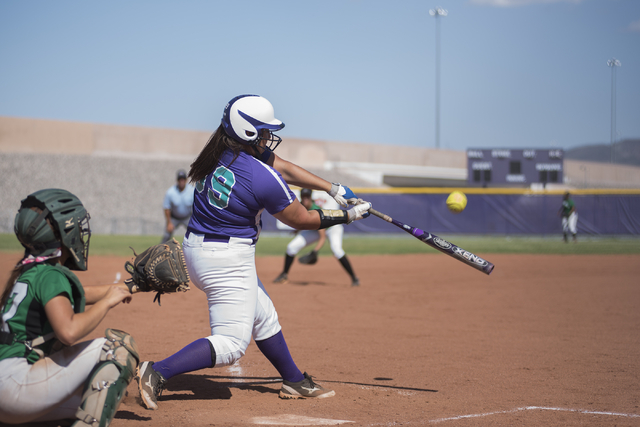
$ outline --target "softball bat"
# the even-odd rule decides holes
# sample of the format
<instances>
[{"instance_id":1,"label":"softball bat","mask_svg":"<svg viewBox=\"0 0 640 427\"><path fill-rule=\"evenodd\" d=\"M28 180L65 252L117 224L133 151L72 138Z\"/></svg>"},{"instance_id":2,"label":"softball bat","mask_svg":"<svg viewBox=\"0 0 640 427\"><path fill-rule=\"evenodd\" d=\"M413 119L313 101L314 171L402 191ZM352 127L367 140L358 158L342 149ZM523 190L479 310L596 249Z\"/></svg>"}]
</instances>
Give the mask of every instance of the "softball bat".
<instances>
[{"instance_id":1,"label":"softball bat","mask_svg":"<svg viewBox=\"0 0 640 427\"><path fill-rule=\"evenodd\" d=\"M435 235L412 226L403 223L372 208L368 210L371 214L378 217L402 229L416 238L435 249L456 259L488 275L493 271L495 265L462 248Z\"/></svg>"}]
</instances>

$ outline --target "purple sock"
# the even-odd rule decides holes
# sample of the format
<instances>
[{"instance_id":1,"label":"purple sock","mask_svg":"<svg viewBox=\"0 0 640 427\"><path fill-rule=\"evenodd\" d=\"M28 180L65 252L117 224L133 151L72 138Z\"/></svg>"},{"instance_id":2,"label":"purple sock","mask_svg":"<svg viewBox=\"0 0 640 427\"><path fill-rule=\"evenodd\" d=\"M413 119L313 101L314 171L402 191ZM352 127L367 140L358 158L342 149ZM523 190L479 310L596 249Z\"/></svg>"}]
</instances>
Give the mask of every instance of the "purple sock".
<instances>
[{"instance_id":1,"label":"purple sock","mask_svg":"<svg viewBox=\"0 0 640 427\"><path fill-rule=\"evenodd\" d=\"M279 333L267 339L260 341L256 341L257 346L263 354L272 364L277 370L283 379L288 381L295 382L300 381L305 378L294 362L291 356L281 330Z\"/></svg>"},{"instance_id":2,"label":"purple sock","mask_svg":"<svg viewBox=\"0 0 640 427\"><path fill-rule=\"evenodd\" d=\"M179 374L199 370L205 368L212 368L215 364L215 352L209 340L205 338L201 338L184 347L183 349L163 360L153 364L153 369L167 379Z\"/></svg>"}]
</instances>

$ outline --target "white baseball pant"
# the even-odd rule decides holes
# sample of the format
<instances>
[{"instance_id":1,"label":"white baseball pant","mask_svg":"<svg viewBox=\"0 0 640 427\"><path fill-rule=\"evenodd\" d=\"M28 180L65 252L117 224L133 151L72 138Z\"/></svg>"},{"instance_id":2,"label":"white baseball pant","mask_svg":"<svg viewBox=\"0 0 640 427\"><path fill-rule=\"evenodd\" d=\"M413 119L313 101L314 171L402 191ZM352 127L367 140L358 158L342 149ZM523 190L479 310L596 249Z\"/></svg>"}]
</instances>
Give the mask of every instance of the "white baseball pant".
<instances>
[{"instance_id":1,"label":"white baseball pant","mask_svg":"<svg viewBox=\"0 0 640 427\"><path fill-rule=\"evenodd\" d=\"M305 247L319 240L319 232L316 230L304 230L299 232L289 243L286 250L287 255L294 257L296 255ZM338 259L342 258L345 254L342 245L344 230L344 226L340 224L326 229L326 236L329 241L331 250L334 256Z\"/></svg>"},{"instance_id":2,"label":"white baseball pant","mask_svg":"<svg viewBox=\"0 0 640 427\"><path fill-rule=\"evenodd\" d=\"M569 232L572 234L577 234L577 226L578 216L577 212L573 212L568 216L570 217L562 217L562 223L563 233L565 233Z\"/></svg>"},{"instance_id":3,"label":"white baseball pant","mask_svg":"<svg viewBox=\"0 0 640 427\"><path fill-rule=\"evenodd\" d=\"M63 349L30 365L25 358L10 358L0 361L0 421L12 424L67 419L75 418L76 411L81 403L83 388L93 369L100 361L101 352L106 338L90 340Z\"/></svg>"},{"instance_id":4,"label":"white baseball pant","mask_svg":"<svg viewBox=\"0 0 640 427\"><path fill-rule=\"evenodd\" d=\"M183 240L183 249L187 266L192 283L206 294L208 300L211 334L208 338L216 352L216 367L227 366L234 363L244 355L252 337L257 341L264 340L273 336L281 330L276 310L269 296L257 276L255 264L255 247L251 239L231 238L228 243L218 242L205 242L202 235L191 233Z\"/></svg>"}]
</instances>

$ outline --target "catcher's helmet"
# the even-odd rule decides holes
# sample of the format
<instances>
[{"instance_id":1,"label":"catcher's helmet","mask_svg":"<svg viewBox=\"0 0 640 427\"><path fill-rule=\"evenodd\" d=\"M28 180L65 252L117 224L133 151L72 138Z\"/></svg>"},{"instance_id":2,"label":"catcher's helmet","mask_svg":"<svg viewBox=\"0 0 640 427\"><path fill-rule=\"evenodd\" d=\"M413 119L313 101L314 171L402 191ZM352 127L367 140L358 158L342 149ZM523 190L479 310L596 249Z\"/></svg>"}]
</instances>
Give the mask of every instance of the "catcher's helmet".
<instances>
[{"instance_id":1,"label":"catcher's helmet","mask_svg":"<svg viewBox=\"0 0 640 427\"><path fill-rule=\"evenodd\" d=\"M269 131L268 143L267 147L272 151L276 148L282 139L271 132L284 128L284 123L274 117L274 110L272 104L266 99L257 95L240 95L229 101L224 110L222 121L223 128L228 136L240 143L247 145L257 145L261 140L266 139L261 136L261 130L265 129Z\"/></svg>"},{"instance_id":2,"label":"catcher's helmet","mask_svg":"<svg viewBox=\"0 0 640 427\"><path fill-rule=\"evenodd\" d=\"M33 193L22 200L20 208L15 218L14 232L28 254L35 256L49 256L55 253L57 249L64 245L69 251L71 256L65 261L65 266L73 270L86 270L90 235L89 216L81 201L74 195L66 190L58 189L44 189Z\"/></svg>"}]
</instances>

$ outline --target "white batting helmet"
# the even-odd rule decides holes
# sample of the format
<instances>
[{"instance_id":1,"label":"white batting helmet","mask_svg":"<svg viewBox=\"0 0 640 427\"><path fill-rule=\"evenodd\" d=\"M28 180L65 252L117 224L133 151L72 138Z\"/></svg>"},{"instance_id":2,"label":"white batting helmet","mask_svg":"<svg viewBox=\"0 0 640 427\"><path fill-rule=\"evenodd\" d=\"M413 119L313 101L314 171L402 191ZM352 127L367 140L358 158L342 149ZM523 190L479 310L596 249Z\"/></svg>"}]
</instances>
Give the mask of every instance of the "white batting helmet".
<instances>
[{"instance_id":1,"label":"white batting helmet","mask_svg":"<svg viewBox=\"0 0 640 427\"><path fill-rule=\"evenodd\" d=\"M225 107L222 119L222 124L227 135L238 142L248 145L255 145L262 139L259 132L263 129L269 130L271 136L268 140L273 147L269 146L270 150L274 150L282 139L271 132L284 128L284 123L275 118L272 104L266 99L257 95L241 95L232 99Z\"/></svg>"}]
</instances>

